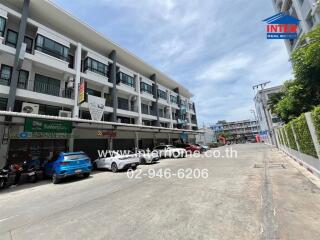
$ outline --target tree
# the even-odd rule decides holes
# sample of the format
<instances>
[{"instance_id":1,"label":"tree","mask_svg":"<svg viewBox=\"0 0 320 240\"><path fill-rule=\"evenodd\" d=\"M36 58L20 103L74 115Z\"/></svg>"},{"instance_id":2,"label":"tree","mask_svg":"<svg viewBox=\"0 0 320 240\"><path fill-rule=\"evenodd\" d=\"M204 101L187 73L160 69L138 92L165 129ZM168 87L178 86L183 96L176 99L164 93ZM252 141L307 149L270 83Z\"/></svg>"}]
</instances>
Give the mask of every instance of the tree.
<instances>
[{"instance_id":1,"label":"tree","mask_svg":"<svg viewBox=\"0 0 320 240\"><path fill-rule=\"evenodd\" d=\"M314 106L320 105L320 25L315 28L315 29L304 35L303 35L299 41L298 46L293 52L291 58L294 72L295 80L287 81L285 83L282 92L274 95L270 97L268 104L272 112L276 114L286 123L299 116L303 113L312 110Z\"/></svg>"},{"instance_id":2,"label":"tree","mask_svg":"<svg viewBox=\"0 0 320 240\"><path fill-rule=\"evenodd\" d=\"M291 58L293 64L293 68L296 81L309 93L309 99L313 105L320 105L320 24L315 29L304 35L300 39L298 47L293 51Z\"/></svg>"},{"instance_id":3,"label":"tree","mask_svg":"<svg viewBox=\"0 0 320 240\"><path fill-rule=\"evenodd\" d=\"M272 113L276 113L275 110L276 106L281 99L283 98L284 94L284 92L282 91L274 93L273 93L269 95L268 105Z\"/></svg>"}]
</instances>

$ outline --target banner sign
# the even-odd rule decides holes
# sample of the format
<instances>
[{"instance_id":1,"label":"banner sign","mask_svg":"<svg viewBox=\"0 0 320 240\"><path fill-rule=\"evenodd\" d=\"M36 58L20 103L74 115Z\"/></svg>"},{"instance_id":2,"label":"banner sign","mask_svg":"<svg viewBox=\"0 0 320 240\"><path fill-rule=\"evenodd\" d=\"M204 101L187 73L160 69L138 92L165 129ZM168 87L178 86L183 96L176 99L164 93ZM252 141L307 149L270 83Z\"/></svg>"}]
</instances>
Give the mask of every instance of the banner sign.
<instances>
[{"instance_id":1,"label":"banner sign","mask_svg":"<svg viewBox=\"0 0 320 240\"><path fill-rule=\"evenodd\" d=\"M116 132L114 131L98 131L97 134L97 136L105 136L111 138L115 138L116 136Z\"/></svg>"},{"instance_id":2,"label":"banner sign","mask_svg":"<svg viewBox=\"0 0 320 240\"><path fill-rule=\"evenodd\" d=\"M103 98L90 95L88 95L88 100L89 110L91 117L91 119L97 121L101 121L103 115L105 103L105 99Z\"/></svg>"},{"instance_id":3,"label":"banner sign","mask_svg":"<svg viewBox=\"0 0 320 240\"><path fill-rule=\"evenodd\" d=\"M26 118L24 128L24 132L42 132L61 133L71 133L72 131L72 122L65 121L61 121L42 119Z\"/></svg>"},{"instance_id":4,"label":"banner sign","mask_svg":"<svg viewBox=\"0 0 320 240\"><path fill-rule=\"evenodd\" d=\"M82 81L79 86L79 90L78 103L79 104L83 103L85 100L85 81Z\"/></svg>"}]
</instances>

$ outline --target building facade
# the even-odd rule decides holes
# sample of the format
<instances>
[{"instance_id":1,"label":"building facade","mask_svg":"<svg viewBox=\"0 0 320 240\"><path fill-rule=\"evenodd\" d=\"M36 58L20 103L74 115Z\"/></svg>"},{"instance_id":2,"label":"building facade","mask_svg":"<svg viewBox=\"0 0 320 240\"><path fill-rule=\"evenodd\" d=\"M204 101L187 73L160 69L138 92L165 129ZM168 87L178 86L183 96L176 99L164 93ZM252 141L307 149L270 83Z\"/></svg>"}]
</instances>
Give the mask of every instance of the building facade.
<instances>
[{"instance_id":1,"label":"building facade","mask_svg":"<svg viewBox=\"0 0 320 240\"><path fill-rule=\"evenodd\" d=\"M225 136L227 141L231 142L238 143L246 141L254 140L256 135L259 133L259 125L257 121L255 120L243 120L239 121L227 122L222 123L218 123L210 127L215 131L215 135L218 136L222 134Z\"/></svg>"},{"instance_id":2,"label":"building facade","mask_svg":"<svg viewBox=\"0 0 320 240\"><path fill-rule=\"evenodd\" d=\"M207 127L202 127L204 128L199 128L198 135L196 135L196 143L205 145L209 145L211 143L216 142L217 138L216 137L215 131L211 128Z\"/></svg>"},{"instance_id":3,"label":"building facade","mask_svg":"<svg viewBox=\"0 0 320 240\"><path fill-rule=\"evenodd\" d=\"M270 109L268 105L269 98L273 95L272 94L280 92L282 88L282 85L259 90L258 92L257 92L254 99L256 112L262 135L265 135L266 139L270 144L275 145L276 145L276 139L274 135L274 128L275 128L280 125L280 120L278 116L274 114L272 114Z\"/></svg>"},{"instance_id":4,"label":"building facade","mask_svg":"<svg viewBox=\"0 0 320 240\"><path fill-rule=\"evenodd\" d=\"M181 133L188 133L191 141L194 141L197 122L195 107L190 91L183 86L103 36L87 25L48 1L28 0L0 0L0 111L37 114L60 117L91 120L95 110L92 106L95 104L102 112L102 118L97 120L108 124L72 122L71 130L60 134L42 130L30 133L26 131L26 117L1 116L0 131L1 142L0 153L0 168L12 152L30 151L34 154L47 155L56 150L84 150L84 146L94 153L98 147L116 149L136 147L145 148L161 143L168 143L178 139ZM56 122L56 128L67 129L62 123ZM54 122L36 122L45 126ZM94 99L94 104L89 100Z\"/></svg>"},{"instance_id":5,"label":"building facade","mask_svg":"<svg viewBox=\"0 0 320 240\"><path fill-rule=\"evenodd\" d=\"M301 35L306 33L313 29L316 25L320 23L320 0L271 0L274 8L275 12L283 12L288 14L300 20L298 32L298 36L300 37ZM299 37L298 39L292 40L284 40L289 54L296 48L298 41Z\"/></svg>"}]
</instances>

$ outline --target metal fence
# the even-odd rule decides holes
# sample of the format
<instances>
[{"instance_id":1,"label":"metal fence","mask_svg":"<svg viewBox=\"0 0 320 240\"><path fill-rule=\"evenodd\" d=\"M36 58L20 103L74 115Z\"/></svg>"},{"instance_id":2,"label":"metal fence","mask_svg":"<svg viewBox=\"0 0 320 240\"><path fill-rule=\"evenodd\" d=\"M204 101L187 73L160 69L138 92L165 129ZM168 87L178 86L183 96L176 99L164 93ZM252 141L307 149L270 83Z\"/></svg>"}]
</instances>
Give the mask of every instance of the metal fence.
<instances>
[{"instance_id":1,"label":"metal fence","mask_svg":"<svg viewBox=\"0 0 320 240\"><path fill-rule=\"evenodd\" d=\"M281 127L275 129L275 134L279 149L281 150L300 164L319 177L320 177L320 149L319 142L320 130L316 123L319 119L318 120L319 116L310 112L303 114L298 118Z\"/></svg>"}]
</instances>

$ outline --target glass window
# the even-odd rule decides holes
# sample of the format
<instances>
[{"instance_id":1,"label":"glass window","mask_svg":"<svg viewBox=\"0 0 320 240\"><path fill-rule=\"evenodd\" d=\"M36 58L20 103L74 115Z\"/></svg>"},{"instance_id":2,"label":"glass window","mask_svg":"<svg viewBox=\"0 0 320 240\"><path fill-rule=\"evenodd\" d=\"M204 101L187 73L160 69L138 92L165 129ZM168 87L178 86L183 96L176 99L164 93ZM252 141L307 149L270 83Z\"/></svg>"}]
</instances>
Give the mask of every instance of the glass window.
<instances>
[{"instance_id":1,"label":"glass window","mask_svg":"<svg viewBox=\"0 0 320 240\"><path fill-rule=\"evenodd\" d=\"M101 97L101 92L93 89L88 88L86 89L87 93L87 94L98 97Z\"/></svg>"},{"instance_id":2,"label":"glass window","mask_svg":"<svg viewBox=\"0 0 320 240\"><path fill-rule=\"evenodd\" d=\"M99 74L105 76L107 76L108 71L108 67L107 65L97 61L89 57L88 56L85 60L84 65L84 71L88 70Z\"/></svg>"},{"instance_id":3,"label":"glass window","mask_svg":"<svg viewBox=\"0 0 320 240\"><path fill-rule=\"evenodd\" d=\"M6 110L7 103L7 99L5 98L0 98L0 110Z\"/></svg>"},{"instance_id":4,"label":"glass window","mask_svg":"<svg viewBox=\"0 0 320 240\"><path fill-rule=\"evenodd\" d=\"M129 86L134 87L134 82L135 82L133 77L121 72L119 74L120 81L125 84Z\"/></svg>"},{"instance_id":5,"label":"glass window","mask_svg":"<svg viewBox=\"0 0 320 240\"><path fill-rule=\"evenodd\" d=\"M6 23L6 19L2 17L0 17L0 36L3 37L4 35Z\"/></svg>"},{"instance_id":6,"label":"glass window","mask_svg":"<svg viewBox=\"0 0 320 240\"><path fill-rule=\"evenodd\" d=\"M65 61L68 61L69 49L69 48L55 41L38 34L36 40L36 44L35 49L47 54Z\"/></svg>"},{"instance_id":7,"label":"glass window","mask_svg":"<svg viewBox=\"0 0 320 240\"><path fill-rule=\"evenodd\" d=\"M7 35L6 41L6 45L10 46L15 48L17 44L18 33L12 30L8 30Z\"/></svg>"},{"instance_id":8,"label":"glass window","mask_svg":"<svg viewBox=\"0 0 320 240\"><path fill-rule=\"evenodd\" d=\"M118 108L121 109L125 110L129 110L129 104L127 99L122 98L118 97Z\"/></svg>"},{"instance_id":9,"label":"glass window","mask_svg":"<svg viewBox=\"0 0 320 240\"><path fill-rule=\"evenodd\" d=\"M26 89L28 81L29 73L29 72L24 70L20 70L19 74L18 83L18 88L21 88Z\"/></svg>"},{"instance_id":10,"label":"glass window","mask_svg":"<svg viewBox=\"0 0 320 240\"><path fill-rule=\"evenodd\" d=\"M61 110L61 108L60 107L47 105L40 104L39 109L39 114L43 115L58 116L59 116L59 110Z\"/></svg>"},{"instance_id":11,"label":"glass window","mask_svg":"<svg viewBox=\"0 0 320 240\"><path fill-rule=\"evenodd\" d=\"M150 94L152 94L152 86L146 83L142 82L141 81L140 90L146 92Z\"/></svg>"},{"instance_id":12,"label":"glass window","mask_svg":"<svg viewBox=\"0 0 320 240\"><path fill-rule=\"evenodd\" d=\"M27 36L25 36L24 39L24 43L26 43L26 51L27 53L31 53L32 51L33 43L33 39Z\"/></svg>"},{"instance_id":13,"label":"glass window","mask_svg":"<svg viewBox=\"0 0 320 240\"><path fill-rule=\"evenodd\" d=\"M158 90L158 97L163 99L166 100L167 100L167 93L166 92L159 89Z\"/></svg>"},{"instance_id":14,"label":"glass window","mask_svg":"<svg viewBox=\"0 0 320 240\"><path fill-rule=\"evenodd\" d=\"M178 104L178 100L176 96L174 96L170 95L170 100L173 104L174 103Z\"/></svg>"},{"instance_id":15,"label":"glass window","mask_svg":"<svg viewBox=\"0 0 320 240\"><path fill-rule=\"evenodd\" d=\"M6 65L2 65L1 67L0 80L0 84L5 85L10 85L11 76L12 72L12 67Z\"/></svg>"},{"instance_id":16,"label":"glass window","mask_svg":"<svg viewBox=\"0 0 320 240\"><path fill-rule=\"evenodd\" d=\"M141 105L141 109L143 114L149 114L149 106L145 104L142 103Z\"/></svg>"}]
</instances>

